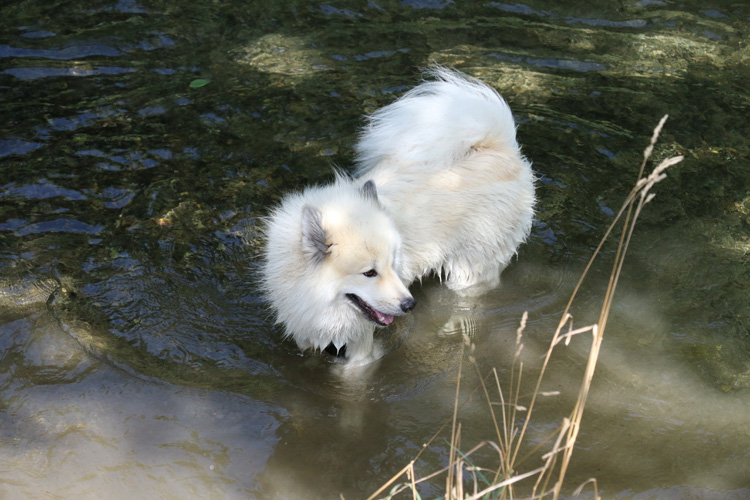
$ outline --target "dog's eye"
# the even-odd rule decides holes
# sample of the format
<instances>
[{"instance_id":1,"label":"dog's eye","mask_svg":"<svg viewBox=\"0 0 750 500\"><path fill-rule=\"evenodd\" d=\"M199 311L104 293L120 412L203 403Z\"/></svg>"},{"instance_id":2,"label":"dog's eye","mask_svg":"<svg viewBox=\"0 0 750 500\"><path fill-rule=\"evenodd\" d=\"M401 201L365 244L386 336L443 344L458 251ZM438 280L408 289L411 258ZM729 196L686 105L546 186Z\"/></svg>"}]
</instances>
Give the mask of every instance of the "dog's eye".
<instances>
[{"instance_id":1,"label":"dog's eye","mask_svg":"<svg viewBox=\"0 0 750 500\"><path fill-rule=\"evenodd\" d=\"M376 277L378 274L376 270L374 268L363 273L363 275L369 278L374 277Z\"/></svg>"}]
</instances>

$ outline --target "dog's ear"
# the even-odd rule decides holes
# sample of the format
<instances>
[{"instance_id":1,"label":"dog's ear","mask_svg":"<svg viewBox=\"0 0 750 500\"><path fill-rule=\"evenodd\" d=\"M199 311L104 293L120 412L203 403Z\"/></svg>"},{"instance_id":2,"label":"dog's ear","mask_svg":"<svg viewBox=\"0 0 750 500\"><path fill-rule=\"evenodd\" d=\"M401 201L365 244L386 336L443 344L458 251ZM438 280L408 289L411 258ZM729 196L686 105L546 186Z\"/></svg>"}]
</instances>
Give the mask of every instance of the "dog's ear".
<instances>
[{"instance_id":1,"label":"dog's ear","mask_svg":"<svg viewBox=\"0 0 750 500\"><path fill-rule=\"evenodd\" d=\"M330 253L330 244L327 243L328 236L325 230L322 226L322 216L319 209L306 204L302 209L302 244L303 252L316 264L322 263Z\"/></svg>"},{"instance_id":2,"label":"dog's ear","mask_svg":"<svg viewBox=\"0 0 750 500\"><path fill-rule=\"evenodd\" d=\"M377 189L375 184L373 180L369 180L360 188L360 192L364 198L369 199L377 203L379 201L378 198Z\"/></svg>"}]
</instances>

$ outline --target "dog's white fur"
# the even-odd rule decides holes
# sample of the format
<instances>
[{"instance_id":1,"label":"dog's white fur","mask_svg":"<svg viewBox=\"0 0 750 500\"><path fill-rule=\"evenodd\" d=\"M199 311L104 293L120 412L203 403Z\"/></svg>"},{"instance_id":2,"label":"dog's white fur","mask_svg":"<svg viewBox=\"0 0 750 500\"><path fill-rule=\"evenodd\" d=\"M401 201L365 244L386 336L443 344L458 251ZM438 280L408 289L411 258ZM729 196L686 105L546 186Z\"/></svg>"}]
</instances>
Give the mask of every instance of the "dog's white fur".
<instances>
[{"instance_id":1,"label":"dog's white fur","mask_svg":"<svg viewBox=\"0 0 750 500\"><path fill-rule=\"evenodd\" d=\"M268 218L262 281L264 292L278 320L301 349L346 346L349 363L362 364L377 358L372 341L376 323L383 327L415 306L407 286L430 272L443 276L448 287L464 295L480 294L499 285L500 274L530 232L535 201L532 170L517 144L513 117L507 104L494 89L459 72L438 67L431 70L432 80L421 84L393 103L372 114L358 142L358 168L353 179L338 173L334 184L308 188L303 192L287 196Z\"/></svg>"}]
</instances>

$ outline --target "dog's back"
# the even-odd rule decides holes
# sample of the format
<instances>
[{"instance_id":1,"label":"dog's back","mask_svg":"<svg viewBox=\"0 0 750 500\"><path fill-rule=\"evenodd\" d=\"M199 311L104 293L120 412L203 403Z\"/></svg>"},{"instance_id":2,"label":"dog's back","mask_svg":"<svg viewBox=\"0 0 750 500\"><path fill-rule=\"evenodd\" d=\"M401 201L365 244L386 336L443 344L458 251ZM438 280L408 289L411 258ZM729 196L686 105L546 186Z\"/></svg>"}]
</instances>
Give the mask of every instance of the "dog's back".
<instances>
[{"instance_id":1,"label":"dog's back","mask_svg":"<svg viewBox=\"0 0 750 500\"><path fill-rule=\"evenodd\" d=\"M431 70L434 81L425 82L371 116L358 144L358 175L363 180L374 180L383 203L395 220L404 240L404 281L409 282L431 272L443 273L450 288L467 293L480 293L499 284L499 273L507 264L530 232L534 202L533 174L516 141L515 124L509 107L496 91L477 80L444 68Z\"/></svg>"}]
</instances>

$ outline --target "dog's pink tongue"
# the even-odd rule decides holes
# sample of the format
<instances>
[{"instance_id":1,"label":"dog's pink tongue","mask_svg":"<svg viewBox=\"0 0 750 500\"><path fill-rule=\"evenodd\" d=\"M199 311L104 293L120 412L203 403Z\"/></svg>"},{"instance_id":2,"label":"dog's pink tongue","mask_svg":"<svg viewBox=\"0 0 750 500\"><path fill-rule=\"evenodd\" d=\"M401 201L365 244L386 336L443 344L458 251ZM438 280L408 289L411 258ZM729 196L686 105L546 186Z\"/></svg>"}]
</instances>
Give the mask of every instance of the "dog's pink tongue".
<instances>
[{"instance_id":1,"label":"dog's pink tongue","mask_svg":"<svg viewBox=\"0 0 750 500\"><path fill-rule=\"evenodd\" d=\"M394 316L384 314L378 311L375 311L376 314L379 321L387 326L388 325L393 322L394 318Z\"/></svg>"}]
</instances>

